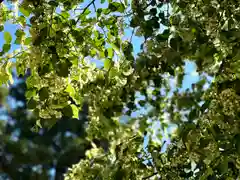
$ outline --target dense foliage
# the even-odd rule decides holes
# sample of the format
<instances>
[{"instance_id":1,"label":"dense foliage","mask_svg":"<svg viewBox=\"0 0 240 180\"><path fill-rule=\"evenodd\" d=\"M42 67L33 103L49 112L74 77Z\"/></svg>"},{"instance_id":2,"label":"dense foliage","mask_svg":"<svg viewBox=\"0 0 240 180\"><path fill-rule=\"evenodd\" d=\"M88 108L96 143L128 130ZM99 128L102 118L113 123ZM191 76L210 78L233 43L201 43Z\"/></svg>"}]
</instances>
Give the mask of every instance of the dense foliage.
<instances>
[{"instance_id":1,"label":"dense foliage","mask_svg":"<svg viewBox=\"0 0 240 180\"><path fill-rule=\"evenodd\" d=\"M239 52L240 42L239 29L240 6L238 1L202 0L191 1L187 0L134 0L130 1L95 0L83 2L83 0L66 1L58 0L52 1L36 0L32 1L24 0L20 2L13 1L9 2L13 7L6 6L7 2L1 3L0 28L4 36L4 43L1 50L0 79L2 84L12 84L11 70L16 69L18 76L23 76L27 73L25 94L27 101L27 108L36 120L34 128L37 134L45 128L55 129L60 119L68 118L69 123L87 120L86 129L86 135L81 135L87 142L91 142L91 150L86 151L84 158L70 168L64 179L200 179L239 179L240 159L239 155L240 151L239 108L240 99L239 90ZM196 63L200 79L187 90L182 90L185 59ZM144 41L141 45L141 49L137 56L134 55L135 42L132 42L133 36L143 37ZM19 26L15 33L15 42L10 32L5 31L6 21ZM139 116L133 117L134 111L148 109ZM166 148L164 138L171 138L171 144ZM178 129L174 132L167 132L172 125L176 125ZM208 89L206 86L209 76L214 79ZM176 89L171 89L171 83L172 78L176 80ZM12 52L13 44L21 47ZM123 116L128 117L125 122L119 121ZM156 122L160 123L160 129L155 128ZM76 129L76 133L81 133L85 130Z\"/></svg>"},{"instance_id":2,"label":"dense foliage","mask_svg":"<svg viewBox=\"0 0 240 180\"><path fill-rule=\"evenodd\" d=\"M0 141L1 139L0 147L1 151L0 160L0 179L45 179L54 179L58 180L63 179L68 167L76 163L81 159L85 157L85 151L91 148L91 143L85 140L86 135L84 129L84 117L82 112L81 116L83 121L67 117L66 116L59 119L55 125L50 129L42 127L39 131L36 131L36 119L26 108L26 99L24 95L26 88L26 84L22 78L16 79L17 83L9 87L8 101L5 101L5 109L1 109L1 113L0 130Z\"/></svg>"}]
</instances>

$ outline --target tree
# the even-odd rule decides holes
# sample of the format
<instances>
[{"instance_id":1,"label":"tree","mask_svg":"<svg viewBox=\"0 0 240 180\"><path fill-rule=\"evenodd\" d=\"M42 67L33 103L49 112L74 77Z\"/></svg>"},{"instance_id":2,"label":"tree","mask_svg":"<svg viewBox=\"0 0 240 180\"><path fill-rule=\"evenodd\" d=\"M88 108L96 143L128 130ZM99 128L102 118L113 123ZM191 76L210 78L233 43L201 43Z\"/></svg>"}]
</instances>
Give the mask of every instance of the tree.
<instances>
[{"instance_id":1,"label":"tree","mask_svg":"<svg viewBox=\"0 0 240 180\"><path fill-rule=\"evenodd\" d=\"M17 84L10 86L8 96L15 100L16 104L22 103L13 107L7 101L4 103L4 107L10 106L5 113L5 117L7 121L2 119L0 133L1 142L0 146L1 150L1 167L1 179L50 179L54 178L58 180L63 179L64 174L71 165L76 163L85 157L85 151L91 148L91 144L85 139L86 136L84 128L84 119L80 120L70 118L65 116L58 120L55 126L50 129L48 128L41 128L39 131L36 124L36 120L26 108L27 105L25 96L26 84L23 78L19 78ZM48 119L51 121L57 120L58 119ZM54 175L51 171L55 172Z\"/></svg>"},{"instance_id":2,"label":"tree","mask_svg":"<svg viewBox=\"0 0 240 180\"><path fill-rule=\"evenodd\" d=\"M72 167L66 175L66 179L183 179L237 179L239 175L239 140L238 121L239 117L238 68L238 57L239 37L238 27L239 5L234 1L193 1L182 0L178 1L154 0L131 1L131 6L125 1L101 1L93 0L84 4L80 1L22 1L18 9L23 14L18 17L10 13L2 3L2 13L1 18L5 21L11 19L14 23L21 24L22 28L16 31L16 44L21 44L22 52L8 55L11 46L12 38L10 33L4 32L5 43L2 49L2 70L4 75L1 79L4 84L11 78L8 69L9 59L16 58L15 66L19 75L24 73L27 68L31 68L31 74L27 79L26 97L28 102L28 108L32 110L36 121L36 125L40 127L54 127L54 122L50 119L61 119L62 117L77 118L79 109L87 102L89 109L88 116L90 120L86 129L88 141L95 141L92 149L86 152L86 158ZM181 91L184 74L184 62L187 58L197 64L197 69L200 75L200 80L189 89L185 91ZM161 125L161 133L173 124L178 125L175 133L169 134L172 143L164 150L163 134L159 134L157 142L152 135L154 122L159 121ZM122 40L125 28L134 28L133 35L145 37L141 51L136 58L133 54L133 43L131 37L127 40ZM150 111L139 117L131 118L126 122L122 124L119 120L121 115L130 115L140 107L151 107ZM104 65L99 68L89 62L89 58L96 58ZM177 78L177 87L171 95L170 79ZM204 87L209 76L214 77L213 81L208 89ZM143 142L146 135L150 138L147 148L143 148ZM137 100L135 95L138 91L144 100ZM126 20L127 16L131 19L130 23ZM163 118L167 114L169 121Z\"/></svg>"},{"instance_id":3,"label":"tree","mask_svg":"<svg viewBox=\"0 0 240 180\"><path fill-rule=\"evenodd\" d=\"M145 8L148 2L144 1L134 1L136 14L132 19L132 26L137 28L146 39L142 53L137 61L143 61L147 59L148 64L154 63L161 64L161 74L168 73L179 80L178 87L181 87L183 74L182 60L189 59L197 63L198 72L214 77L214 81L210 85L209 89L203 89L207 79L202 75L203 78L190 89L185 92L180 92L178 89L169 100L159 102L163 107L164 103L171 121L179 126L176 133L171 136L172 142L165 152L161 152L161 145L153 147L151 143L148 146L148 153L144 159L144 151L140 158L130 151L125 157L112 163L87 164L82 161L71 170L67 177L69 180L73 177L79 177L83 179L78 173L83 174L89 171L89 167L93 168L92 175L98 168L98 176L104 179L104 174L107 174L108 179L116 179L116 176L105 172L113 166L119 163L121 167L125 168L124 176L119 179L148 179L152 178L159 179L235 179L239 178L239 165L238 138L239 134L238 121L239 117L238 76L238 53L237 49L239 45L238 34L238 3L233 1L229 2L223 1L172 1L173 13L168 21L165 15L156 7L161 7L167 1L153 1L149 2L154 7L149 10ZM145 25L154 21L158 11L160 11L159 18L164 18L165 26L170 27L159 34L155 34L159 26L157 22L153 23L151 28L146 29ZM136 163L140 166L147 159L151 159L142 170L141 167L129 169L129 159L133 159L130 164ZM158 111L148 116L153 117L159 115L159 109ZM153 17L148 19L143 15L151 13ZM123 174L122 170L116 169L115 174ZM148 73L148 79L154 78ZM185 117L181 114L185 110ZM152 104L155 108L158 106ZM152 69L145 65L148 69ZM138 19L140 17L142 21Z\"/></svg>"}]
</instances>

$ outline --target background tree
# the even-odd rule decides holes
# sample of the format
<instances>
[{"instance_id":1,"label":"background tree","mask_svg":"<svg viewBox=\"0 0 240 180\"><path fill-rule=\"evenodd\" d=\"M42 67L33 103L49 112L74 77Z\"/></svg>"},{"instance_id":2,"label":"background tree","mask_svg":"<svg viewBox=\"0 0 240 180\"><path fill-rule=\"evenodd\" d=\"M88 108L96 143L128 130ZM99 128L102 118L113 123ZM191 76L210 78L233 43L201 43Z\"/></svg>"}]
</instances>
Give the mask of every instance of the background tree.
<instances>
[{"instance_id":1,"label":"background tree","mask_svg":"<svg viewBox=\"0 0 240 180\"><path fill-rule=\"evenodd\" d=\"M7 108L1 116L6 120L1 120L1 128L0 132L1 142L0 146L1 152L1 172L1 179L55 179L59 180L63 178L64 173L66 172L67 168L76 163L81 159L85 157L85 151L91 148L91 143L84 139L86 136L84 126L86 119L82 118L80 120L64 116L60 120L55 119L56 123L54 127L50 128L42 128L39 130L39 124L36 126L36 119L27 108L26 97L25 99L26 86L25 79L19 78L17 83L9 87L8 99L11 98L11 101L5 100L5 104L2 108ZM79 115L83 118L83 113ZM54 119L49 119L53 121Z\"/></svg>"}]
</instances>

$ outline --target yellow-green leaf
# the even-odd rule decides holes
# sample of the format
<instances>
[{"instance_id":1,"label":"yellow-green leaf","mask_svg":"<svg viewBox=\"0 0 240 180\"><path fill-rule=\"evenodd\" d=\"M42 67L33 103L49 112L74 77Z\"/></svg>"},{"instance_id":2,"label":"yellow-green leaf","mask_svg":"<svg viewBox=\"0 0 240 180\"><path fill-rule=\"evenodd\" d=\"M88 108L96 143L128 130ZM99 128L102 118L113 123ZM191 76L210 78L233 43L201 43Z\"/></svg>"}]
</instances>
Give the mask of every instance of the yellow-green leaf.
<instances>
[{"instance_id":1,"label":"yellow-green leaf","mask_svg":"<svg viewBox=\"0 0 240 180\"><path fill-rule=\"evenodd\" d=\"M30 11L29 11L26 9L22 7L20 7L19 10L24 16L28 17L30 15Z\"/></svg>"},{"instance_id":2,"label":"yellow-green leaf","mask_svg":"<svg viewBox=\"0 0 240 180\"><path fill-rule=\"evenodd\" d=\"M108 57L111 58L113 57L114 53L113 54L113 49L112 48L108 48L107 50L108 54Z\"/></svg>"},{"instance_id":3,"label":"yellow-green leaf","mask_svg":"<svg viewBox=\"0 0 240 180\"><path fill-rule=\"evenodd\" d=\"M73 118L78 118L78 111L79 111L77 107L78 106L76 106L73 104L71 104L73 114Z\"/></svg>"},{"instance_id":4,"label":"yellow-green leaf","mask_svg":"<svg viewBox=\"0 0 240 180\"><path fill-rule=\"evenodd\" d=\"M29 45L32 41L32 37L29 37L24 40L24 45Z\"/></svg>"},{"instance_id":5,"label":"yellow-green leaf","mask_svg":"<svg viewBox=\"0 0 240 180\"><path fill-rule=\"evenodd\" d=\"M114 77L118 76L119 72L118 74L118 69L116 68L112 68L109 72L109 76L110 78L114 78Z\"/></svg>"},{"instance_id":6,"label":"yellow-green leaf","mask_svg":"<svg viewBox=\"0 0 240 180\"><path fill-rule=\"evenodd\" d=\"M124 75L126 76L130 76L134 71L134 69L130 67L128 70L123 72Z\"/></svg>"},{"instance_id":7,"label":"yellow-green leaf","mask_svg":"<svg viewBox=\"0 0 240 180\"><path fill-rule=\"evenodd\" d=\"M36 124L39 128L43 128L42 127L40 120L38 120L37 119Z\"/></svg>"},{"instance_id":8,"label":"yellow-green leaf","mask_svg":"<svg viewBox=\"0 0 240 180\"><path fill-rule=\"evenodd\" d=\"M10 44L12 40L12 36L11 35L9 32L5 31L4 34L4 39L6 43L6 44Z\"/></svg>"},{"instance_id":9,"label":"yellow-green leaf","mask_svg":"<svg viewBox=\"0 0 240 180\"><path fill-rule=\"evenodd\" d=\"M74 94L75 92L75 91L71 84L68 84L68 85L65 91L69 93L70 94Z\"/></svg>"},{"instance_id":10,"label":"yellow-green leaf","mask_svg":"<svg viewBox=\"0 0 240 180\"><path fill-rule=\"evenodd\" d=\"M112 62L110 59L105 59L104 64L104 68L105 70L109 70L110 66L111 68Z\"/></svg>"}]
</instances>

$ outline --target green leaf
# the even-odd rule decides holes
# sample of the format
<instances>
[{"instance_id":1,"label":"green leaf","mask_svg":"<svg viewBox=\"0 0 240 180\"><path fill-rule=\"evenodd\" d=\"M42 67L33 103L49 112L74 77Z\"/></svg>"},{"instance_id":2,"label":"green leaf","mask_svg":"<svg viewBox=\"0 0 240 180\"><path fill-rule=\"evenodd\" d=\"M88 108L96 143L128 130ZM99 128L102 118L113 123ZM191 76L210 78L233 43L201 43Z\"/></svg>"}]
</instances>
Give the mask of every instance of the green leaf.
<instances>
[{"instance_id":1,"label":"green leaf","mask_svg":"<svg viewBox=\"0 0 240 180\"><path fill-rule=\"evenodd\" d=\"M101 0L101 4L105 3L105 0Z\"/></svg>"},{"instance_id":2,"label":"green leaf","mask_svg":"<svg viewBox=\"0 0 240 180\"><path fill-rule=\"evenodd\" d=\"M26 91L25 95L27 99L28 99L36 95L36 89L34 88L30 88Z\"/></svg>"},{"instance_id":3,"label":"green leaf","mask_svg":"<svg viewBox=\"0 0 240 180\"><path fill-rule=\"evenodd\" d=\"M122 57L122 55L120 51L120 48L115 44L112 43L110 44L116 53L119 57Z\"/></svg>"},{"instance_id":4,"label":"green leaf","mask_svg":"<svg viewBox=\"0 0 240 180\"><path fill-rule=\"evenodd\" d=\"M236 135L235 140L235 147L238 154L240 154L240 135Z\"/></svg>"},{"instance_id":5,"label":"green leaf","mask_svg":"<svg viewBox=\"0 0 240 180\"><path fill-rule=\"evenodd\" d=\"M219 168L220 172L223 174L227 173L228 171L228 159L225 157L223 161L220 163Z\"/></svg>"},{"instance_id":6,"label":"green leaf","mask_svg":"<svg viewBox=\"0 0 240 180\"><path fill-rule=\"evenodd\" d=\"M39 66L38 68L38 72L39 76L43 76L48 73L50 72L50 65L48 64L44 65L43 67Z\"/></svg>"},{"instance_id":7,"label":"green leaf","mask_svg":"<svg viewBox=\"0 0 240 180\"><path fill-rule=\"evenodd\" d=\"M17 20L20 24L20 25L25 26L26 22L26 20L25 16L22 15L18 17Z\"/></svg>"},{"instance_id":8,"label":"green leaf","mask_svg":"<svg viewBox=\"0 0 240 180\"><path fill-rule=\"evenodd\" d=\"M68 84L68 85L65 91L69 93L70 94L74 94L75 92L75 90L71 84Z\"/></svg>"},{"instance_id":9,"label":"green leaf","mask_svg":"<svg viewBox=\"0 0 240 180\"><path fill-rule=\"evenodd\" d=\"M168 39L170 35L170 31L171 30L168 29L164 30L162 34L157 35L156 38L158 41L164 41L168 40Z\"/></svg>"},{"instance_id":10,"label":"green leaf","mask_svg":"<svg viewBox=\"0 0 240 180\"><path fill-rule=\"evenodd\" d=\"M156 8L152 8L151 10L150 8L150 14L154 16L156 16L157 12L157 9Z\"/></svg>"},{"instance_id":11,"label":"green leaf","mask_svg":"<svg viewBox=\"0 0 240 180\"><path fill-rule=\"evenodd\" d=\"M11 35L9 32L5 31L4 34L4 39L6 43L6 44L10 44L12 40L12 36Z\"/></svg>"},{"instance_id":12,"label":"green leaf","mask_svg":"<svg viewBox=\"0 0 240 180\"><path fill-rule=\"evenodd\" d=\"M109 48L107 49L108 53L108 57L111 58L113 57L114 53L113 54L113 49L111 48Z\"/></svg>"},{"instance_id":13,"label":"green leaf","mask_svg":"<svg viewBox=\"0 0 240 180\"><path fill-rule=\"evenodd\" d=\"M40 89L39 92L39 99L42 101L46 100L49 96L49 92L47 87L44 87Z\"/></svg>"},{"instance_id":14,"label":"green leaf","mask_svg":"<svg viewBox=\"0 0 240 180\"><path fill-rule=\"evenodd\" d=\"M0 25L0 31L1 33L4 29L4 26L2 25Z\"/></svg>"},{"instance_id":15,"label":"green leaf","mask_svg":"<svg viewBox=\"0 0 240 180\"><path fill-rule=\"evenodd\" d=\"M16 38L16 41L15 39L14 44L18 44L17 45L21 44L22 40L21 38Z\"/></svg>"},{"instance_id":16,"label":"green leaf","mask_svg":"<svg viewBox=\"0 0 240 180\"><path fill-rule=\"evenodd\" d=\"M111 68L111 70L109 72L109 76L110 78L114 78L114 77L118 76L119 72L118 72L117 68L113 68L115 67Z\"/></svg>"},{"instance_id":17,"label":"green leaf","mask_svg":"<svg viewBox=\"0 0 240 180\"><path fill-rule=\"evenodd\" d=\"M10 61L9 60L6 64L5 69L5 71L11 84L13 84L12 70L12 65L14 64Z\"/></svg>"},{"instance_id":18,"label":"green leaf","mask_svg":"<svg viewBox=\"0 0 240 180\"><path fill-rule=\"evenodd\" d=\"M70 68L66 62L65 63L61 63L57 64L56 72L58 76L63 77L68 77L69 73L69 68Z\"/></svg>"},{"instance_id":19,"label":"green leaf","mask_svg":"<svg viewBox=\"0 0 240 180\"><path fill-rule=\"evenodd\" d=\"M17 37L21 37L25 35L25 32L23 30L19 29L15 32L15 34Z\"/></svg>"},{"instance_id":20,"label":"green leaf","mask_svg":"<svg viewBox=\"0 0 240 180\"><path fill-rule=\"evenodd\" d=\"M37 105L37 103L32 97L28 102L27 107L30 109L35 109Z\"/></svg>"},{"instance_id":21,"label":"green leaf","mask_svg":"<svg viewBox=\"0 0 240 180\"><path fill-rule=\"evenodd\" d=\"M122 3L116 2L113 2L109 3L109 4L108 8L113 12L117 11L123 13L125 9L124 5Z\"/></svg>"},{"instance_id":22,"label":"green leaf","mask_svg":"<svg viewBox=\"0 0 240 180\"><path fill-rule=\"evenodd\" d=\"M142 100L141 100L137 103L142 107L144 107L146 103L146 101Z\"/></svg>"},{"instance_id":23,"label":"green leaf","mask_svg":"<svg viewBox=\"0 0 240 180\"><path fill-rule=\"evenodd\" d=\"M102 8L97 9L97 13L96 11L97 17L100 17L102 12Z\"/></svg>"},{"instance_id":24,"label":"green leaf","mask_svg":"<svg viewBox=\"0 0 240 180\"><path fill-rule=\"evenodd\" d=\"M85 19L87 15L91 14L91 11L88 7L88 9L86 9L84 13L81 15L80 14L80 19Z\"/></svg>"},{"instance_id":25,"label":"green leaf","mask_svg":"<svg viewBox=\"0 0 240 180\"><path fill-rule=\"evenodd\" d=\"M28 45L31 44L32 40L32 37L27 37L24 41L24 45Z\"/></svg>"},{"instance_id":26,"label":"green leaf","mask_svg":"<svg viewBox=\"0 0 240 180\"><path fill-rule=\"evenodd\" d=\"M123 71L123 74L126 76L130 76L134 71L134 69L130 67L127 71Z\"/></svg>"},{"instance_id":27,"label":"green leaf","mask_svg":"<svg viewBox=\"0 0 240 180\"><path fill-rule=\"evenodd\" d=\"M38 120L37 119L36 124L39 128L42 128L41 121L42 120Z\"/></svg>"},{"instance_id":28,"label":"green leaf","mask_svg":"<svg viewBox=\"0 0 240 180\"><path fill-rule=\"evenodd\" d=\"M56 1L50 1L47 3L51 6L56 7L58 6L58 2Z\"/></svg>"},{"instance_id":29,"label":"green leaf","mask_svg":"<svg viewBox=\"0 0 240 180\"><path fill-rule=\"evenodd\" d=\"M208 145L211 141L211 139L207 138L209 139L202 137L200 140L200 148L204 148L208 146Z\"/></svg>"},{"instance_id":30,"label":"green leaf","mask_svg":"<svg viewBox=\"0 0 240 180\"><path fill-rule=\"evenodd\" d=\"M112 12L111 11L111 10L107 8L108 9L103 9L102 12L106 15L107 15Z\"/></svg>"},{"instance_id":31,"label":"green leaf","mask_svg":"<svg viewBox=\"0 0 240 180\"><path fill-rule=\"evenodd\" d=\"M130 23L130 27L133 27L134 28L138 26L140 22L139 21L139 20L137 16L135 16L131 19Z\"/></svg>"},{"instance_id":32,"label":"green leaf","mask_svg":"<svg viewBox=\"0 0 240 180\"><path fill-rule=\"evenodd\" d=\"M125 86L127 83L127 79L126 78L122 78L118 80L121 85L121 86Z\"/></svg>"},{"instance_id":33,"label":"green leaf","mask_svg":"<svg viewBox=\"0 0 240 180\"><path fill-rule=\"evenodd\" d=\"M182 87L182 84L184 77L185 74L184 73L180 73L177 77L177 84L176 82L177 86L178 87L180 87L178 88Z\"/></svg>"},{"instance_id":34,"label":"green leaf","mask_svg":"<svg viewBox=\"0 0 240 180\"><path fill-rule=\"evenodd\" d=\"M104 64L104 68L105 70L109 70L112 64L112 61L109 59L105 59Z\"/></svg>"},{"instance_id":35,"label":"green leaf","mask_svg":"<svg viewBox=\"0 0 240 180\"><path fill-rule=\"evenodd\" d=\"M32 132L37 133L39 132L39 127L36 125L34 125L31 129Z\"/></svg>"},{"instance_id":36,"label":"green leaf","mask_svg":"<svg viewBox=\"0 0 240 180\"><path fill-rule=\"evenodd\" d=\"M197 111L198 110L194 109L189 113L189 121L193 121L197 116Z\"/></svg>"},{"instance_id":37,"label":"green leaf","mask_svg":"<svg viewBox=\"0 0 240 180\"><path fill-rule=\"evenodd\" d=\"M67 106L63 108L62 112L64 113L62 114L68 117L72 117L73 115L73 110L71 105L67 105Z\"/></svg>"},{"instance_id":38,"label":"green leaf","mask_svg":"<svg viewBox=\"0 0 240 180\"><path fill-rule=\"evenodd\" d=\"M78 118L79 114L79 110L76 105L72 104L71 105L71 106L73 114L73 118Z\"/></svg>"},{"instance_id":39,"label":"green leaf","mask_svg":"<svg viewBox=\"0 0 240 180\"><path fill-rule=\"evenodd\" d=\"M62 14L60 15L66 19L68 19L70 16L71 15L67 12L65 11L61 13Z\"/></svg>"},{"instance_id":40,"label":"green leaf","mask_svg":"<svg viewBox=\"0 0 240 180\"><path fill-rule=\"evenodd\" d=\"M107 59L108 56L108 52L107 49L105 49L104 54L104 55Z\"/></svg>"},{"instance_id":41,"label":"green leaf","mask_svg":"<svg viewBox=\"0 0 240 180\"><path fill-rule=\"evenodd\" d=\"M11 48L11 44L4 44L2 49L4 53L8 52Z\"/></svg>"},{"instance_id":42,"label":"green leaf","mask_svg":"<svg viewBox=\"0 0 240 180\"><path fill-rule=\"evenodd\" d=\"M24 16L28 17L31 13L31 11L22 7L20 7L19 10Z\"/></svg>"},{"instance_id":43,"label":"green leaf","mask_svg":"<svg viewBox=\"0 0 240 180\"><path fill-rule=\"evenodd\" d=\"M135 36L140 37L142 36L144 32L143 31L141 28L137 28L136 33L135 31Z\"/></svg>"},{"instance_id":44,"label":"green leaf","mask_svg":"<svg viewBox=\"0 0 240 180\"><path fill-rule=\"evenodd\" d=\"M164 20L165 16L164 12L162 11L161 11L158 16L159 16L160 19Z\"/></svg>"}]
</instances>

